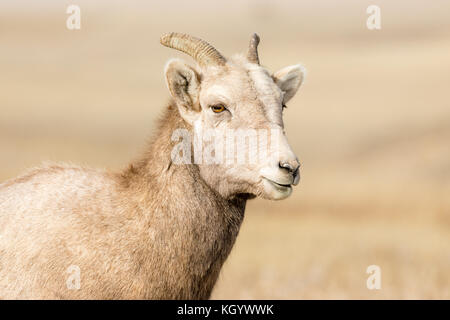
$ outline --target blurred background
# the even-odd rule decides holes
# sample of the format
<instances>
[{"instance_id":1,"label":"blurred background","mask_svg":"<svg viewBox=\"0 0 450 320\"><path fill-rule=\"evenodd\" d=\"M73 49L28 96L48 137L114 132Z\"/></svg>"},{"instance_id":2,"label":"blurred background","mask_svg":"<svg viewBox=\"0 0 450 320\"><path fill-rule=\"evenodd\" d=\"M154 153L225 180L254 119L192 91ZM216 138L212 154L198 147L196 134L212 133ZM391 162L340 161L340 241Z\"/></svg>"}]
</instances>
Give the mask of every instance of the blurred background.
<instances>
[{"instance_id":1,"label":"blurred background","mask_svg":"<svg viewBox=\"0 0 450 320\"><path fill-rule=\"evenodd\" d=\"M214 299L373 299L450 298L450 2L445 0L425 1L350 0L282 1L255 0L249 1L119 1L3 0L0 5L0 181L4 181L45 160L68 161L96 167L119 169L139 155L169 97L163 78L163 66L170 57L178 56L191 62L191 58L160 46L159 36L170 31L189 33L211 42L225 55L246 51L251 33L256 32L261 36L260 61L272 71L300 62L309 70L306 81L285 112L285 125L290 142L303 164L302 179L289 199L279 202L256 200L249 202L245 220L235 247L225 265L213 294ZM381 267L382 285L381 290L368 290L366 269L370 264ZM81 30L68 30L66 9L71 3L81 7ZM366 8L373 4L381 7L381 30L368 30Z\"/></svg>"}]
</instances>

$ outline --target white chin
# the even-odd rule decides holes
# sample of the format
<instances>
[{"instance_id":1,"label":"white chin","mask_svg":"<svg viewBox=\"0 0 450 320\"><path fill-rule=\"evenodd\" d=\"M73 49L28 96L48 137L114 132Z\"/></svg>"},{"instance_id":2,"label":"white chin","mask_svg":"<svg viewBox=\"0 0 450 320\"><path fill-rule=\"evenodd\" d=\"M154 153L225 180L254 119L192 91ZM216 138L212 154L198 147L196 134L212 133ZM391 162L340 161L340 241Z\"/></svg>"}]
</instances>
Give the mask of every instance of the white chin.
<instances>
[{"instance_id":1,"label":"white chin","mask_svg":"<svg viewBox=\"0 0 450 320\"><path fill-rule=\"evenodd\" d=\"M280 185L274 182L264 178L263 180L263 184L265 192L267 198L273 200L281 200L286 198L290 196L292 192L292 187L290 186L291 185L287 186Z\"/></svg>"}]
</instances>

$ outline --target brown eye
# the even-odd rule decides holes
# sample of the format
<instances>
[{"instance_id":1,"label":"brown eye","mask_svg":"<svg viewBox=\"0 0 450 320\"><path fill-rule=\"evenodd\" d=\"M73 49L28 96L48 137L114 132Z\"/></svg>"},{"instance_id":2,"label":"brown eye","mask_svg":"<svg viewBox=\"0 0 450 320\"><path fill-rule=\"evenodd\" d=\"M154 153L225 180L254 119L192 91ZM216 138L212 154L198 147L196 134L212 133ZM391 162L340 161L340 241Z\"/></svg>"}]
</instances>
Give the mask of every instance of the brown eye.
<instances>
[{"instance_id":1,"label":"brown eye","mask_svg":"<svg viewBox=\"0 0 450 320\"><path fill-rule=\"evenodd\" d=\"M214 110L212 111L216 113L220 113L224 111L225 111L226 107L220 104L218 105L211 106L211 109Z\"/></svg>"}]
</instances>

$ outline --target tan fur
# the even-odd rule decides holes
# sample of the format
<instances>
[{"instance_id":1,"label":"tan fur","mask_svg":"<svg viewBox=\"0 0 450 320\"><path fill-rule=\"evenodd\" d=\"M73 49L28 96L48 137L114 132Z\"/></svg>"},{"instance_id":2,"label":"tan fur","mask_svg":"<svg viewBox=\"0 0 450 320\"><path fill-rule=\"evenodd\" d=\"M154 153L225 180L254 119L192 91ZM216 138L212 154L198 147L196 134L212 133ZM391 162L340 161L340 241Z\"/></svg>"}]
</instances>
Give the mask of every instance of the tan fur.
<instances>
[{"instance_id":1,"label":"tan fur","mask_svg":"<svg viewBox=\"0 0 450 320\"><path fill-rule=\"evenodd\" d=\"M281 113L282 93L273 81L264 80L269 90L263 94L249 75L255 67L263 73L265 69L248 63L241 56L227 62L223 69L193 70L198 86L191 86L184 102L171 90L174 99L167 108L147 153L121 172L117 173L59 164L47 164L0 185L0 298L7 299L207 299L210 295L221 268L232 248L244 216L246 201L255 195L271 198L259 175L260 166L212 166L187 164L173 165L170 154L175 142L171 141L172 131L181 128L192 129L190 118L185 114L190 112L207 126L221 126L208 115L208 101L216 97L214 86L219 84L233 105L236 120L225 121L229 127L246 127L282 126ZM72 265L79 266L81 273L81 286L79 290L69 289L66 282L70 274L66 271ZM172 73L178 70L166 70L166 77ZM287 173L281 172L284 180ZM291 151L287 156L295 157Z\"/></svg>"}]
</instances>

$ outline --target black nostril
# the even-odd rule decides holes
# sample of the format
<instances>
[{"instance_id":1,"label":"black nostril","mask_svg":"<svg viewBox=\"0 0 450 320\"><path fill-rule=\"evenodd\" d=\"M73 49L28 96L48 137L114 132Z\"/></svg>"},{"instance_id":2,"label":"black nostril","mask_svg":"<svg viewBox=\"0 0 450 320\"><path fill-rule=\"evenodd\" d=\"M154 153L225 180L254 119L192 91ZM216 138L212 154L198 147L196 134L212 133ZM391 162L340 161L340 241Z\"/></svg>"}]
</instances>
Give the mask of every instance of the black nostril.
<instances>
[{"instance_id":1,"label":"black nostril","mask_svg":"<svg viewBox=\"0 0 450 320\"><path fill-rule=\"evenodd\" d=\"M280 161L279 163L279 167L282 169L286 169L295 176L297 173L298 175L300 165L297 163L294 165L289 162Z\"/></svg>"},{"instance_id":2,"label":"black nostril","mask_svg":"<svg viewBox=\"0 0 450 320\"><path fill-rule=\"evenodd\" d=\"M279 167L282 168L286 169L290 172L293 172L294 170L294 169L291 164L290 164L287 162L279 162Z\"/></svg>"}]
</instances>

